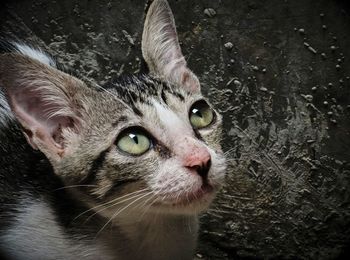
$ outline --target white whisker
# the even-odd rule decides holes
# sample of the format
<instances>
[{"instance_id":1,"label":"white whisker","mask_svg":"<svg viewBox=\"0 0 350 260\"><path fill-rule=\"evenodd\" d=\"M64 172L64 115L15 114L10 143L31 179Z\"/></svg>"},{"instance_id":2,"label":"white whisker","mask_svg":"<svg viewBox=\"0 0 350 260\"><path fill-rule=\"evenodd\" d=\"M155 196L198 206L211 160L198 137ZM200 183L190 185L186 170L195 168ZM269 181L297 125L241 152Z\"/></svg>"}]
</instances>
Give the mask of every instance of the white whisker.
<instances>
[{"instance_id":1,"label":"white whisker","mask_svg":"<svg viewBox=\"0 0 350 260\"><path fill-rule=\"evenodd\" d=\"M151 194L153 192L149 192L149 193L144 194L133 201L127 205L116 212L105 224L97 233L96 236L97 237L111 221L122 212L132 205L136 202L145 197Z\"/></svg>"},{"instance_id":2,"label":"white whisker","mask_svg":"<svg viewBox=\"0 0 350 260\"><path fill-rule=\"evenodd\" d=\"M117 202L112 204L112 205L107 206L95 212L86 219L86 221L87 221L93 217L95 215L103 211L104 211L109 208L114 207L117 205L123 204L125 202L136 198L145 194L147 193L140 193L142 194L138 194L131 197L127 197L127 198L121 201L117 201Z\"/></svg>"},{"instance_id":3,"label":"white whisker","mask_svg":"<svg viewBox=\"0 0 350 260\"><path fill-rule=\"evenodd\" d=\"M81 213L76 217L73 219L75 220L81 216L93 210L104 206L105 205L113 203L119 200L135 194L144 191L149 190L146 188L144 189L138 190L131 193L129 193L120 197L114 199L99 205L93 207Z\"/></svg>"},{"instance_id":4,"label":"white whisker","mask_svg":"<svg viewBox=\"0 0 350 260\"><path fill-rule=\"evenodd\" d=\"M71 188L82 187L95 187L98 185L68 185L70 186L65 186L52 190L55 191Z\"/></svg>"}]
</instances>

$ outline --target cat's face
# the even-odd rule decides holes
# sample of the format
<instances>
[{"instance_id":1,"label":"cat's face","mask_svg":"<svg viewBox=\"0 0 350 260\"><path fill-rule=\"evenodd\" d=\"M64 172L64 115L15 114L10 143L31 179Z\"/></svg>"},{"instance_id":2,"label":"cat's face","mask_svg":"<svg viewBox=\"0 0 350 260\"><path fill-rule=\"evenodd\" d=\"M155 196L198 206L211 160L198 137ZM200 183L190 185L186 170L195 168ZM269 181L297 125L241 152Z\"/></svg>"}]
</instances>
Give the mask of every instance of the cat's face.
<instances>
[{"instance_id":1,"label":"cat's face","mask_svg":"<svg viewBox=\"0 0 350 260\"><path fill-rule=\"evenodd\" d=\"M185 214L194 214L207 207L223 180L226 165L224 156L220 148L221 132L221 117L201 94L199 80L187 67L186 62L181 52L171 11L165 0L154 0L148 10L142 38L142 52L149 69L149 75L135 76L111 83L105 88L88 87L83 82L52 67L20 54L3 54L0 59L0 78L12 110L23 128L28 141L34 148L42 151L50 161L56 174L60 177L65 185L73 187L77 194L98 212L109 217L117 215L126 209L145 210L160 212L171 212Z\"/></svg>"},{"instance_id":2,"label":"cat's face","mask_svg":"<svg viewBox=\"0 0 350 260\"><path fill-rule=\"evenodd\" d=\"M219 144L221 137L221 117L211 106L199 91L191 92L146 76L129 78L127 86L117 83L108 88L108 92L94 93L94 101L90 101L91 112L100 122L96 128L96 119L92 119L89 127L81 133L78 147L71 153L83 155L75 158L74 164L69 158L59 166L59 171L67 173L69 179L70 172L79 172L74 166L84 164L85 154L93 154L94 161L100 160L93 173L81 183L88 186L81 189L99 202L110 201L129 194L134 194L133 198L124 202L129 203L137 199L134 206L141 205L150 205L149 210L183 213L195 213L207 207L213 198L215 193L222 183L225 170L225 160ZM117 104L118 109L112 109Z\"/></svg>"}]
</instances>

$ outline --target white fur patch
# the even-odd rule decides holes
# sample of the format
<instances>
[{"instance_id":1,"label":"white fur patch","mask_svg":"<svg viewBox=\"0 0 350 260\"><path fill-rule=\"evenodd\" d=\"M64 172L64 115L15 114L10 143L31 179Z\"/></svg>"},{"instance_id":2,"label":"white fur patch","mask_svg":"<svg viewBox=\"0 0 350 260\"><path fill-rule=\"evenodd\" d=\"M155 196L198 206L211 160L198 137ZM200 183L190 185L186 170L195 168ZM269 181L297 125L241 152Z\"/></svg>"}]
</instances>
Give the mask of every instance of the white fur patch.
<instances>
[{"instance_id":1,"label":"white fur patch","mask_svg":"<svg viewBox=\"0 0 350 260\"><path fill-rule=\"evenodd\" d=\"M38 61L45 64L50 65L48 66L56 67L56 63L55 62L51 57L46 54L40 49L36 49L27 45L19 43L13 43L16 47L19 53L20 53Z\"/></svg>"},{"instance_id":2,"label":"white fur patch","mask_svg":"<svg viewBox=\"0 0 350 260\"><path fill-rule=\"evenodd\" d=\"M4 253L14 259L75 259L79 258L86 259L95 259L100 254L96 251L96 247L69 239L60 226L56 223L56 217L49 206L44 201L25 201L19 206L19 210L23 213L17 213L16 221L12 228L4 235L0 238L0 242L4 251Z\"/></svg>"},{"instance_id":3,"label":"white fur patch","mask_svg":"<svg viewBox=\"0 0 350 260\"><path fill-rule=\"evenodd\" d=\"M162 123L167 129L170 133L180 133L184 134L185 133L181 131L187 131L188 127L184 124L183 120L180 119L178 115L157 101L153 99L153 104L156 109L159 118Z\"/></svg>"}]
</instances>

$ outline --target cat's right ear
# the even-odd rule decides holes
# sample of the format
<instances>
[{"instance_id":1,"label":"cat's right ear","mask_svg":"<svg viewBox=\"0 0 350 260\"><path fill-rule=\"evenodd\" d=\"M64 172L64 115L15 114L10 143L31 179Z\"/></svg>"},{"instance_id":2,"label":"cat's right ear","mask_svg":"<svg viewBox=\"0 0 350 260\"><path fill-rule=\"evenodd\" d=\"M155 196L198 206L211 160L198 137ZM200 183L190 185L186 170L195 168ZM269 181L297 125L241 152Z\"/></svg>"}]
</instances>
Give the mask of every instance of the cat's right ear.
<instances>
[{"instance_id":1,"label":"cat's right ear","mask_svg":"<svg viewBox=\"0 0 350 260\"><path fill-rule=\"evenodd\" d=\"M200 91L200 84L198 79L188 67L185 59L181 51L178 39L173 15L169 5L166 0L154 0L149 4L145 21L142 39L142 51L143 57L147 64L151 74L153 74L171 82L188 90L194 92Z\"/></svg>"},{"instance_id":2,"label":"cat's right ear","mask_svg":"<svg viewBox=\"0 0 350 260\"><path fill-rule=\"evenodd\" d=\"M78 133L82 125L81 113L84 106L78 96L79 89L84 85L81 81L50 66L22 55L13 53L0 55L0 86L4 91L12 111L23 127L23 131L30 145L35 149L39 149L51 160L58 161L64 157L69 151L69 146L67 140L67 136L73 136Z\"/></svg>"}]
</instances>

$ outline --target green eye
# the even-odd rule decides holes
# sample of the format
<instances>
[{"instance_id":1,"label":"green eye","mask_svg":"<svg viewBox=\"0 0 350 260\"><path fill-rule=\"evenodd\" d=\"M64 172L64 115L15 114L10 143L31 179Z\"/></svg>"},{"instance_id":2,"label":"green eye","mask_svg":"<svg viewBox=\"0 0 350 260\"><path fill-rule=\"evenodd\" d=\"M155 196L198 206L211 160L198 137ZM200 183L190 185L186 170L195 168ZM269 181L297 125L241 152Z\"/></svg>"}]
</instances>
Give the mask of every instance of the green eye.
<instances>
[{"instance_id":1,"label":"green eye","mask_svg":"<svg viewBox=\"0 0 350 260\"><path fill-rule=\"evenodd\" d=\"M143 131L138 129L132 128L126 130L121 133L117 140L117 147L122 151L132 155L140 155L144 153L150 149L151 145L151 141Z\"/></svg>"},{"instance_id":2,"label":"green eye","mask_svg":"<svg viewBox=\"0 0 350 260\"><path fill-rule=\"evenodd\" d=\"M193 127L197 129L203 128L208 126L213 122L214 118L214 112L210 107L204 100L200 100L193 104L190 110L190 114L189 115L190 121Z\"/></svg>"}]
</instances>

